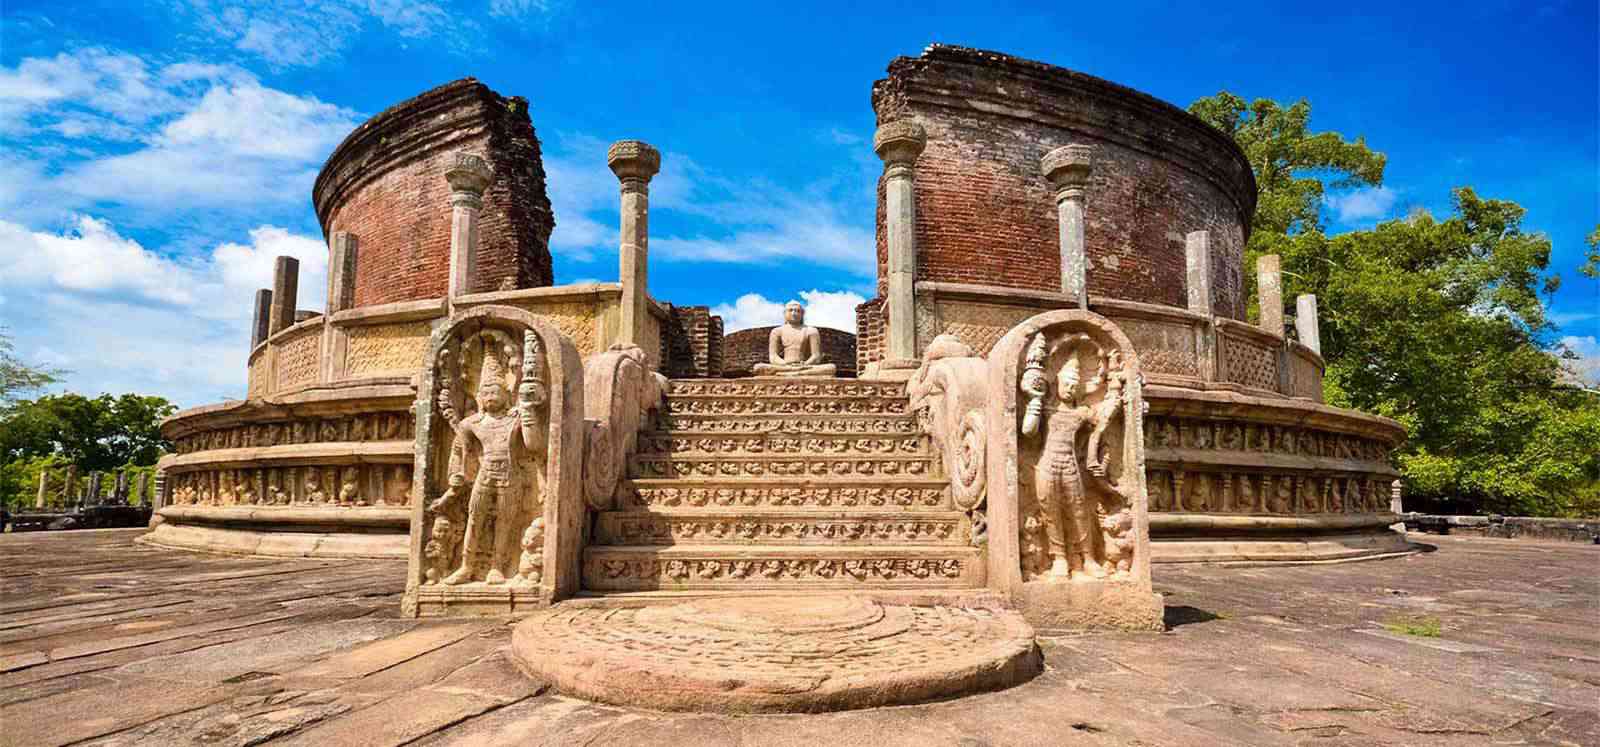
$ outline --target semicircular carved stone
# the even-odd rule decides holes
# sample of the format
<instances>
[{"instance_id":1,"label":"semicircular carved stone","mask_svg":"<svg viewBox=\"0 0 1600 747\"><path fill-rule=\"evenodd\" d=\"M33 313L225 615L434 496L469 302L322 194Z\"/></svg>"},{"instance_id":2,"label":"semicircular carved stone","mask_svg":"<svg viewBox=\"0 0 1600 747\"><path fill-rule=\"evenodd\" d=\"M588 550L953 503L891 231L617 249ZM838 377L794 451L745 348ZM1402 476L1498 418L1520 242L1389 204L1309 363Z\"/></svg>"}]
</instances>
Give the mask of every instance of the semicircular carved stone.
<instances>
[{"instance_id":1,"label":"semicircular carved stone","mask_svg":"<svg viewBox=\"0 0 1600 747\"><path fill-rule=\"evenodd\" d=\"M939 446L946 473L949 477L952 500L960 509L971 512L982 509L987 489L988 430L984 410L988 388L988 362L953 335L940 335L931 342L925 352L922 364L907 383L911 409L917 413L919 421Z\"/></svg>"},{"instance_id":2,"label":"semicircular carved stone","mask_svg":"<svg viewBox=\"0 0 1600 747\"><path fill-rule=\"evenodd\" d=\"M595 511L604 511L613 507L613 495L619 482L622 467L618 454L617 437L605 423L589 420L584 459L584 495L588 506Z\"/></svg>"}]
</instances>

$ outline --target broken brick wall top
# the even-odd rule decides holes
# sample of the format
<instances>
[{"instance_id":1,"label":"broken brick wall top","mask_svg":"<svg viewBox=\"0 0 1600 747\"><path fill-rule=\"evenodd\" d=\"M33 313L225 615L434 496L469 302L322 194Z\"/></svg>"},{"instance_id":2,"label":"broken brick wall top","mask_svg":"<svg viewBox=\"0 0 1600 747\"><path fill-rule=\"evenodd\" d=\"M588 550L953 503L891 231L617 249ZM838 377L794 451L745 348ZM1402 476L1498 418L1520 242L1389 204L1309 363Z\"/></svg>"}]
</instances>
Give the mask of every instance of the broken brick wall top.
<instances>
[{"instance_id":1,"label":"broken brick wall top","mask_svg":"<svg viewBox=\"0 0 1600 747\"><path fill-rule=\"evenodd\" d=\"M1093 166L1085 200L1088 292L1093 295L1178 306L1186 305L1184 235L1197 229L1211 232L1213 312L1236 319L1244 319L1243 253L1257 192L1248 161L1230 138L1178 108L1137 91L1073 71L990 52L934 44L918 57L899 57L889 64L887 79L875 82L871 100L879 123L911 118L926 129L928 141L915 169L917 262L916 279L1060 291L1060 259L1055 191L1041 173L1040 158L1058 146L1079 142L1093 147ZM886 289L886 240L880 182L878 231L879 293Z\"/></svg>"},{"instance_id":2,"label":"broken brick wall top","mask_svg":"<svg viewBox=\"0 0 1600 747\"><path fill-rule=\"evenodd\" d=\"M436 88L388 109L359 126L334 150L316 180L312 198L326 238L344 230L356 236L355 306L444 297L448 291L451 220L450 188L444 177L454 152L467 151L483 156L495 173L480 212L475 282L469 292L549 286L554 282L548 240L555 221L547 194L539 144L523 98L501 96L473 78L465 78Z\"/></svg>"}]
</instances>

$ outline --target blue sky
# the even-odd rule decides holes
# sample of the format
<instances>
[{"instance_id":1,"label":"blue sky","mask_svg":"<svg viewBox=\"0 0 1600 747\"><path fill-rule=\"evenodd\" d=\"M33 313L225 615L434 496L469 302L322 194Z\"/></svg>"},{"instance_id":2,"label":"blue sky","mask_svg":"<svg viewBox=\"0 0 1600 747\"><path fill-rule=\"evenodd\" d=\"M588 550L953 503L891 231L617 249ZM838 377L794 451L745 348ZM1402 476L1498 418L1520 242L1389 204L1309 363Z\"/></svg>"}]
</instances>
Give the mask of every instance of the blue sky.
<instances>
[{"instance_id":1,"label":"blue sky","mask_svg":"<svg viewBox=\"0 0 1600 747\"><path fill-rule=\"evenodd\" d=\"M1576 275L1585 236L1600 220L1600 66L1595 3L1118 4L1046 9L1046 4L855 3L830 9L805 3L595 3L529 0L193 0L64 3L9 0L0 13L0 313L23 357L69 368L68 389L159 393L185 406L242 395L251 290L269 284L271 256L289 252L303 258L302 307L319 308L326 252L309 201L310 185L326 154L356 123L389 105L458 76L475 75L502 93L525 96L544 148L558 224L552 241L558 282L616 278L616 181L604 167L605 144L625 136L651 141L666 157L652 194L652 293L666 301L720 305L734 328L763 322L791 297L807 300L814 322L850 328L849 308L872 291L873 188L881 166L871 152L870 86L891 59L936 41L998 50L1095 74L1179 104L1226 88L1247 98L1310 99L1314 128L1361 136L1390 157L1384 188L1331 198L1327 212L1332 231L1361 227L1420 208L1448 214L1450 188L1464 184L1527 207L1526 227L1549 234L1563 287L1550 301L1561 339L1600 362L1600 283Z\"/></svg>"}]
</instances>

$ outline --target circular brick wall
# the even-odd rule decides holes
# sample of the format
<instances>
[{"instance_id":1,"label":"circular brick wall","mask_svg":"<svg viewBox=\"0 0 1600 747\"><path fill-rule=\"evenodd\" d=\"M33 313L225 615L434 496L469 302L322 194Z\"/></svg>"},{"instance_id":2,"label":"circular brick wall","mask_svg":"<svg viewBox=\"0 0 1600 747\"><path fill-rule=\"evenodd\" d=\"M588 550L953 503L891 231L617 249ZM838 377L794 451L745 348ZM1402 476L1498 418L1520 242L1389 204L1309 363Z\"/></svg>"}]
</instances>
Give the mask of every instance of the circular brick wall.
<instances>
[{"instance_id":1,"label":"circular brick wall","mask_svg":"<svg viewBox=\"0 0 1600 747\"><path fill-rule=\"evenodd\" d=\"M899 57L889 65L887 78L874 84L872 101L879 123L910 118L925 127L929 141L915 168L917 279L1053 291L1060 290L1059 244L1055 192L1040 172L1040 159L1053 148L1074 142L1092 146L1094 163L1086 198L1087 281L1090 295L1180 306L1186 304L1184 234L1193 231L1210 231L1215 314L1243 320L1242 255L1257 192L1247 159L1230 138L1178 108L1137 91L1073 71L990 52L934 44L918 57ZM880 181L878 243L880 296L886 290L884 200Z\"/></svg>"},{"instance_id":2,"label":"circular brick wall","mask_svg":"<svg viewBox=\"0 0 1600 747\"><path fill-rule=\"evenodd\" d=\"M332 152L313 188L313 201L326 237L345 230L357 238L353 305L360 306L443 297L448 291L451 221L450 190L444 176L454 154L463 150L483 156L495 172L480 213L476 279L470 292L548 286L554 282L547 240L555 222L546 190L539 145L523 98L501 96L473 78L463 79L436 88L389 108L358 127Z\"/></svg>"},{"instance_id":3,"label":"circular brick wall","mask_svg":"<svg viewBox=\"0 0 1600 747\"><path fill-rule=\"evenodd\" d=\"M725 335L722 339L722 374L729 377L748 376L754 364L767 362L769 334L776 326L768 326L742 330ZM852 377L856 375L856 339L854 334L827 327L817 327L827 362L838 365L838 375Z\"/></svg>"}]
</instances>

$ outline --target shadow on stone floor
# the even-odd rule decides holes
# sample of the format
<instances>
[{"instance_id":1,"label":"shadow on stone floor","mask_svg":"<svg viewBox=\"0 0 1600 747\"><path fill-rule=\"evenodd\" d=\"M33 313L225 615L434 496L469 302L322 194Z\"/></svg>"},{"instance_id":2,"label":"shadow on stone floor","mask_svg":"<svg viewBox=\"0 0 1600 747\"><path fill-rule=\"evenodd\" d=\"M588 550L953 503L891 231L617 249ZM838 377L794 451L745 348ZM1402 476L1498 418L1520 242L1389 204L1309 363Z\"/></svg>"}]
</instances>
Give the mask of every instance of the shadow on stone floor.
<instances>
[{"instance_id":1,"label":"shadow on stone floor","mask_svg":"<svg viewBox=\"0 0 1600 747\"><path fill-rule=\"evenodd\" d=\"M1168 630L1188 624L1216 621L1224 618L1209 611L1190 606L1167 606L1164 611L1163 621Z\"/></svg>"}]
</instances>

